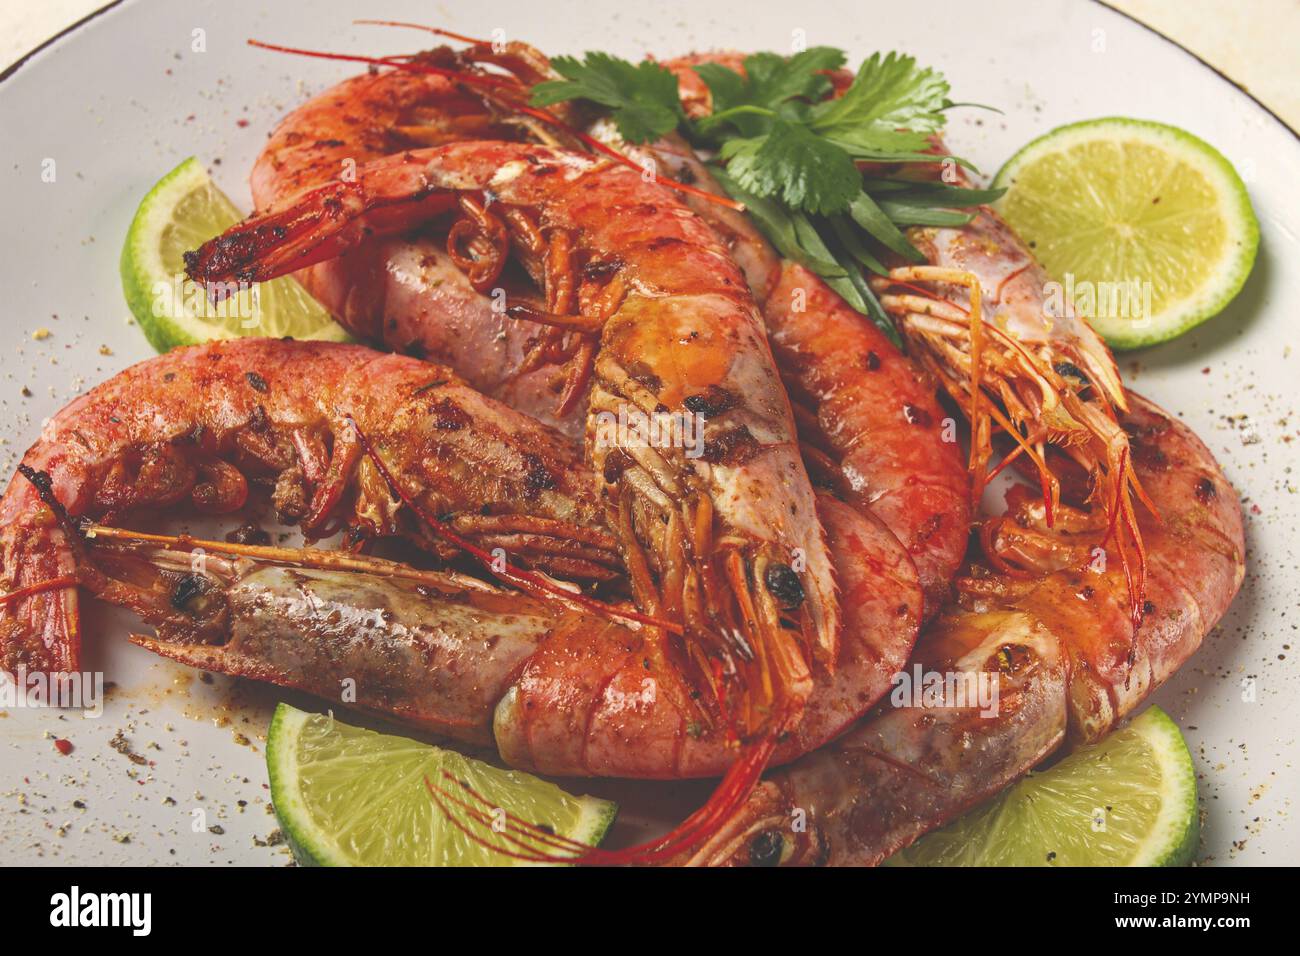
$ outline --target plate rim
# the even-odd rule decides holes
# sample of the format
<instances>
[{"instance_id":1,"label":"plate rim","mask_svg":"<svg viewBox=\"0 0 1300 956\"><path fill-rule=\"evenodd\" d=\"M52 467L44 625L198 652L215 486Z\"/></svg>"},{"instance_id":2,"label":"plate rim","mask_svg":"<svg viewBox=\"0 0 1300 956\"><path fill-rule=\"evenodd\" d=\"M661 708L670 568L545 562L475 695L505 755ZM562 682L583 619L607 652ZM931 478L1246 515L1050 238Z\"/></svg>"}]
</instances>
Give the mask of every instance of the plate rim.
<instances>
[{"instance_id":1,"label":"plate rim","mask_svg":"<svg viewBox=\"0 0 1300 956\"><path fill-rule=\"evenodd\" d=\"M1092 0L1092 2L1116 14L1147 31L1176 48L1216 75L1220 79L1250 100L1293 137L1300 141L1300 131L1293 127L1268 105L1261 100L1246 87L1200 55L1161 31L1126 11L1115 6L1107 0Z\"/></svg>"},{"instance_id":2,"label":"plate rim","mask_svg":"<svg viewBox=\"0 0 1300 956\"><path fill-rule=\"evenodd\" d=\"M110 2L92 11L48 38L24 54L0 72L0 84L13 75L33 57L90 22L125 2L125 0L110 0Z\"/></svg>"},{"instance_id":3,"label":"plate rim","mask_svg":"<svg viewBox=\"0 0 1300 956\"><path fill-rule=\"evenodd\" d=\"M1300 131L1293 127L1247 88L1198 54L1158 29L1104 0L1090 0L1095 4L1152 34L1180 51L1252 102L1295 139L1300 143ZM15 75L25 64L38 54L101 16L122 5L127 0L111 0L104 5L92 11L77 21L69 25L28 51L0 72L0 84Z\"/></svg>"}]
</instances>

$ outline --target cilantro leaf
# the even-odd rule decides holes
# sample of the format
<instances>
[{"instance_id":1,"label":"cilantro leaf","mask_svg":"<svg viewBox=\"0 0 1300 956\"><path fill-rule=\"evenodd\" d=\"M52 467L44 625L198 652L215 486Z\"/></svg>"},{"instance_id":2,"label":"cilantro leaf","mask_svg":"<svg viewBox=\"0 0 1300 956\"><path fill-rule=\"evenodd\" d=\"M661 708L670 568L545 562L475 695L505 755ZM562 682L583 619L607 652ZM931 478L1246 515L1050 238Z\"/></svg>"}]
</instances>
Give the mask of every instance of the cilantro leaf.
<instances>
[{"instance_id":1,"label":"cilantro leaf","mask_svg":"<svg viewBox=\"0 0 1300 956\"><path fill-rule=\"evenodd\" d=\"M757 100L772 107L796 97L815 101L823 98L831 90L831 82L821 73L839 68L846 62L843 51L830 47L818 46L795 54L789 58L768 52L756 53L745 58L745 67L751 91Z\"/></svg>"},{"instance_id":2,"label":"cilantro leaf","mask_svg":"<svg viewBox=\"0 0 1300 956\"><path fill-rule=\"evenodd\" d=\"M567 56L557 56L551 60L552 67L566 79L541 82L533 87L531 101L534 106L545 107L564 100L585 99L609 108L620 133L627 142L639 144L655 140L675 129L684 118L675 75L659 64L646 60L635 64L603 52L587 52L583 61Z\"/></svg>"},{"instance_id":3,"label":"cilantro leaf","mask_svg":"<svg viewBox=\"0 0 1300 956\"><path fill-rule=\"evenodd\" d=\"M557 56L552 65L563 78L534 86L532 102L540 106L581 98L607 108L625 140L633 144L652 141L679 127L696 147L717 149L717 178L732 197L740 201L783 256L800 262L820 275L853 307L869 316L892 337L895 333L866 277L870 273L884 274L883 249L912 262L925 261L902 230L911 225L959 227L974 215L965 211L995 198L1001 193L880 172L863 177L857 161L933 164L944 158L971 169L964 159L936 155L928 138L943 127L951 102L945 77L908 56L878 53L863 62L849 87L836 99L827 73L844 66L844 53L831 47L816 47L787 58L773 53L752 53L737 70L714 62L693 66L711 93L713 112L691 121L680 104L676 76L654 62L632 63L607 54L589 51L582 60Z\"/></svg>"},{"instance_id":4,"label":"cilantro leaf","mask_svg":"<svg viewBox=\"0 0 1300 956\"><path fill-rule=\"evenodd\" d=\"M716 114L743 104L747 102L746 78L736 71L716 62L706 62L692 66L693 71L701 78L710 91L712 102L712 113Z\"/></svg>"},{"instance_id":5,"label":"cilantro leaf","mask_svg":"<svg viewBox=\"0 0 1300 956\"><path fill-rule=\"evenodd\" d=\"M914 58L891 53L882 57L879 52L863 62L852 84L841 97L816 104L809 112L809 127L815 133L841 146L857 156L874 156L881 152L916 152L925 148L927 136L941 128L949 87L945 77L932 69L918 67Z\"/></svg>"},{"instance_id":6,"label":"cilantro leaf","mask_svg":"<svg viewBox=\"0 0 1300 956\"><path fill-rule=\"evenodd\" d=\"M826 215L843 210L861 193L861 176L849 154L837 145L815 135L801 125L779 118L774 121L768 134L756 137L729 139L722 146L720 157L727 162L728 171L742 188L763 197L778 197L791 209Z\"/></svg>"},{"instance_id":7,"label":"cilantro leaf","mask_svg":"<svg viewBox=\"0 0 1300 956\"><path fill-rule=\"evenodd\" d=\"M795 119L800 111L791 100L814 102L823 99L832 87L823 71L838 69L844 62L844 52L830 47L814 47L787 58L770 52L754 53L744 60L744 75L719 64L709 63L697 65L693 68L709 88L713 103L713 114L695 123L696 133L707 134L729 124L742 136L757 136L767 131L777 116Z\"/></svg>"}]
</instances>

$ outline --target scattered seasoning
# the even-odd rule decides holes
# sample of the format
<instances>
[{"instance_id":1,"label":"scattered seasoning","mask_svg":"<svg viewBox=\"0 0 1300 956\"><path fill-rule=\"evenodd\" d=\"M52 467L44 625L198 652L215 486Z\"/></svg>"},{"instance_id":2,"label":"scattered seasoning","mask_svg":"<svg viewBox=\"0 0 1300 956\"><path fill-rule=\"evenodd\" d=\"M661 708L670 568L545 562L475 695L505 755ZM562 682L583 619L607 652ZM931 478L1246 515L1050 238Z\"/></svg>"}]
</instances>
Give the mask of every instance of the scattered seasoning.
<instances>
[{"instance_id":1,"label":"scattered seasoning","mask_svg":"<svg viewBox=\"0 0 1300 956\"><path fill-rule=\"evenodd\" d=\"M146 765L148 762L146 758L132 750L123 732L119 729L112 739L108 742L110 747L126 757L133 763L139 765Z\"/></svg>"},{"instance_id":2,"label":"scattered seasoning","mask_svg":"<svg viewBox=\"0 0 1300 956\"><path fill-rule=\"evenodd\" d=\"M73 745L69 740L62 738L54 739L54 746L59 753L65 756L70 755L74 749Z\"/></svg>"}]
</instances>

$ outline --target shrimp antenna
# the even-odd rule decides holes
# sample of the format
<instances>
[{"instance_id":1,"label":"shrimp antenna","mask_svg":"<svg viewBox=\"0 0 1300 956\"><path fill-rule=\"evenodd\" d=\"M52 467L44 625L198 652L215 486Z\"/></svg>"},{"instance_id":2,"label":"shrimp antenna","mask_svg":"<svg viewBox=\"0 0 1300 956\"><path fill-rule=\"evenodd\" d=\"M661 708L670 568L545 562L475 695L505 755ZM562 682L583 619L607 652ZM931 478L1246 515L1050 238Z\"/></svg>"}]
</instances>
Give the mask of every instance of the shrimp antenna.
<instances>
[{"instance_id":1,"label":"shrimp antenna","mask_svg":"<svg viewBox=\"0 0 1300 956\"><path fill-rule=\"evenodd\" d=\"M52 479L48 472L34 469L25 463L20 463L17 467L18 472L32 485L41 501L52 511L56 519L75 540L83 537L83 531L79 523L72 518L54 493Z\"/></svg>"},{"instance_id":2,"label":"shrimp antenna","mask_svg":"<svg viewBox=\"0 0 1300 956\"><path fill-rule=\"evenodd\" d=\"M441 28L411 22L374 19L357 19L351 22L356 25L371 25L414 29L451 39L475 45L489 46L492 42L471 37Z\"/></svg>"},{"instance_id":3,"label":"shrimp antenna","mask_svg":"<svg viewBox=\"0 0 1300 956\"><path fill-rule=\"evenodd\" d=\"M421 570L402 563L372 556L322 549L242 544L197 538L187 534L171 535L142 532L98 524L88 524L85 529L85 536L92 544L104 540L116 540L153 546L157 549L187 552L198 548L208 552L247 558L272 564L293 565L317 569L360 572L415 582L442 591L461 591L472 589L492 593L502 593L492 585L468 575L439 571Z\"/></svg>"},{"instance_id":4,"label":"shrimp antenna","mask_svg":"<svg viewBox=\"0 0 1300 956\"><path fill-rule=\"evenodd\" d=\"M77 586L79 582L75 575L64 575L43 581L0 595L0 606L26 598L35 594Z\"/></svg>"}]
</instances>

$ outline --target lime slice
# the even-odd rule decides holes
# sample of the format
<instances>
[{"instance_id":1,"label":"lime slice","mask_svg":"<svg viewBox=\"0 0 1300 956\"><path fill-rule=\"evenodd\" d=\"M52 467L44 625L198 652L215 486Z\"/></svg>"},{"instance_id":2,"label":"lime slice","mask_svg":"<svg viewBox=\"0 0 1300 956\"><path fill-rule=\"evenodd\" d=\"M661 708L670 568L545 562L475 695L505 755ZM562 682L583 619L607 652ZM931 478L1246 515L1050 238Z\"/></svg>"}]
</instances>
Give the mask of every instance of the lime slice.
<instances>
[{"instance_id":1,"label":"lime slice","mask_svg":"<svg viewBox=\"0 0 1300 956\"><path fill-rule=\"evenodd\" d=\"M595 846L604 837L617 811L615 804L597 798L572 796L553 784L519 771L502 770L452 751L342 723L329 715L307 713L281 703L274 714L266 746L272 801L283 830L300 864L333 866L513 866L517 862L474 841L445 816L432 799L425 782L445 783L444 772L469 786L486 801L487 815L504 820L504 814L547 827L556 834ZM448 807L486 839L505 847L510 844L454 806Z\"/></svg>"},{"instance_id":2,"label":"lime slice","mask_svg":"<svg viewBox=\"0 0 1300 956\"><path fill-rule=\"evenodd\" d=\"M346 331L291 277L230 290L235 293L219 302L211 302L202 288L184 277L182 253L196 248L243 218L232 202L217 188L197 159L190 157L160 180L142 200L128 231L119 266L127 303L150 343L160 351L215 339L256 336L349 341Z\"/></svg>"},{"instance_id":3,"label":"lime slice","mask_svg":"<svg viewBox=\"0 0 1300 956\"><path fill-rule=\"evenodd\" d=\"M1154 705L1131 723L1094 745L1079 748L1046 771L1030 774L995 799L945 827L926 836L888 861L891 865L936 866L1174 866L1188 864L1198 844L1199 821L1195 775L1190 754L1176 723Z\"/></svg>"},{"instance_id":4,"label":"lime slice","mask_svg":"<svg viewBox=\"0 0 1300 956\"><path fill-rule=\"evenodd\" d=\"M1240 290L1254 264L1260 231L1244 184L1228 161L1213 147L1185 131L1160 123L1120 118L1104 118L1060 127L1026 145L1000 169L994 184L1008 190L994 205L1026 242L1083 315L1114 349L1132 349L1168 340L1219 313Z\"/></svg>"}]
</instances>

